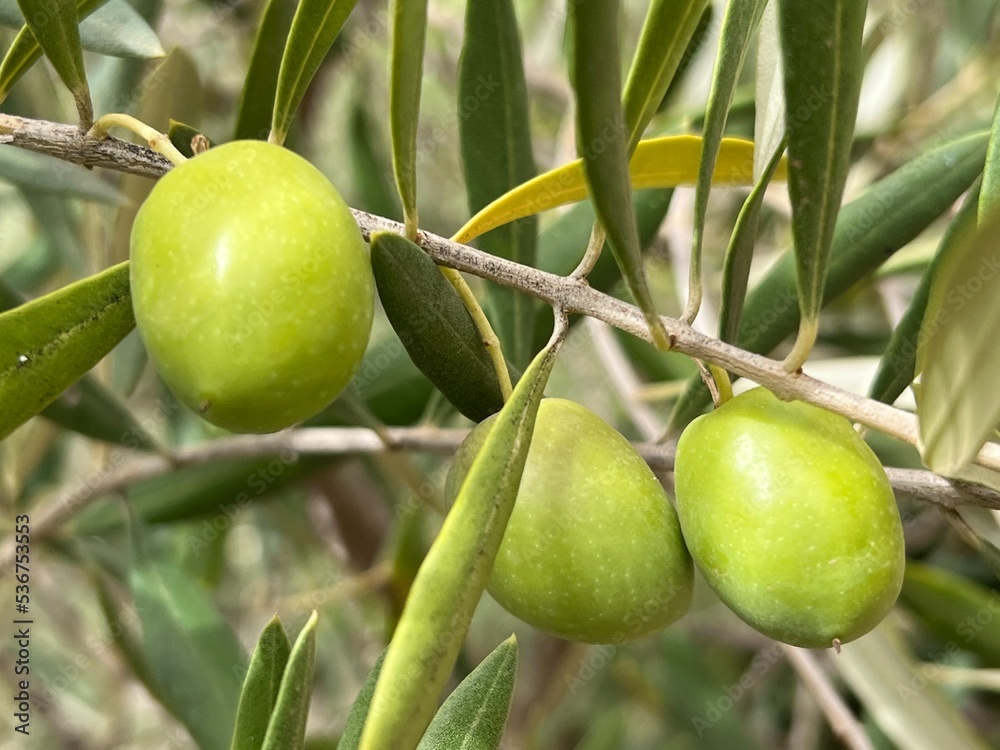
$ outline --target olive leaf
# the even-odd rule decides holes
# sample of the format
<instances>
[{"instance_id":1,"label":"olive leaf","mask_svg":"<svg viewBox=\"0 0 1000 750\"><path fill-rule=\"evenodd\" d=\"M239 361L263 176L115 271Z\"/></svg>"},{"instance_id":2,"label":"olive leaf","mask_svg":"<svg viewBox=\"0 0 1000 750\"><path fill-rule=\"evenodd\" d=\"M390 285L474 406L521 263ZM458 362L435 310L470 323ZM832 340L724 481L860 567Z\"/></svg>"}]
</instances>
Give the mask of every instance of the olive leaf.
<instances>
[{"instance_id":1,"label":"olive leaf","mask_svg":"<svg viewBox=\"0 0 1000 750\"><path fill-rule=\"evenodd\" d=\"M390 747L400 750L414 750L435 712L439 696L452 669L478 601L485 589L518 489L544 388L555 359L558 341L535 357L497 418L473 464L440 531L417 574L383 664L359 747L365 750Z\"/></svg>"},{"instance_id":2,"label":"olive leaf","mask_svg":"<svg viewBox=\"0 0 1000 750\"><path fill-rule=\"evenodd\" d=\"M391 0L392 15L389 113L394 172L404 214L407 237L415 239L418 226L416 168L416 147L427 18L427 0Z\"/></svg>"},{"instance_id":3,"label":"olive leaf","mask_svg":"<svg viewBox=\"0 0 1000 750\"><path fill-rule=\"evenodd\" d=\"M683 59L708 4L708 0L652 0L648 8L634 57L627 78L623 95L623 110L628 132L626 151L631 155L649 122L658 109Z\"/></svg>"},{"instance_id":4,"label":"olive leaf","mask_svg":"<svg viewBox=\"0 0 1000 750\"><path fill-rule=\"evenodd\" d=\"M370 709L371 702L386 654L385 649L380 654L366 678L349 714L338 745L336 750L358 750L362 732Z\"/></svg>"},{"instance_id":5,"label":"olive leaf","mask_svg":"<svg viewBox=\"0 0 1000 750\"><path fill-rule=\"evenodd\" d=\"M279 618L275 615L262 632L251 657L247 673L243 683L230 750L260 750L278 698L283 675L289 660L291 645Z\"/></svg>"},{"instance_id":6,"label":"olive leaf","mask_svg":"<svg viewBox=\"0 0 1000 750\"><path fill-rule=\"evenodd\" d=\"M127 264L122 264L0 314L0 439L55 400L60 394L100 361L134 326Z\"/></svg>"},{"instance_id":7,"label":"olive leaf","mask_svg":"<svg viewBox=\"0 0 1000 750\"><path fill-rule=\"evenodd\" d=\"M994 111L993 120L990 131L990 142L988 147L983 176L983 186L978 199L978 221L982 223L1000 207L1000 98L999 96Z\"/></svg>"},{"instance_id":8,"label":"olive leaf","mask_svg":"<svg viewBox=\"0 0 1000 750\"><path fill-rule=\"evenodd\" d=\"M136 520L131 529L135 561L128 576L143 633L143 650L153 683L157 686L157 697L188 729L202 750L223 750L228 747L240 696L240 678L247 668L246 656L237 638L200 584L178 565L153 555L149 547L150 541L140 521Z\"/></svg>"},{"instance_id":9,"label":"olive leaf","mask_svg":"<svg viewBox=\"0 0 1000 750\"><path fill-rule=\"evenodd\" d=\"M917 374L916 363L919 338L932 282L943 260L960 244L968 241L970 233L975 231L981 186L981 181L977 181L962 207L950 223L931 262L926 268L905 312L900 319L880 360L878 368L869 389L869 397L891 404L909 387Z\"/></svg>"},{"instance_id":10,"label":"olive leaf","mask_svg":"<svg viewBox=\"0 0 1000 750\"><path fill-rule=\"evenodd\" d=\"M517 19L511 0L469 0L466 5L465 36L459 66L458 110L462 161L470 213L474 214L500 196L536 175L530 131L528 100ZM499 285L489 285L487 302L493 314L502 348L518 368L524 368L532 357L532 339L536 302L531 296ZM478 245L483 251L534 267L538 229L536 217L530 216L502 227L480 238Z\"/></svg>"},{"instance_id":11,"label":"olive leaf","mask_svg":"<svg viewBox=\"0 0 1000 750\"><path fill-rule=\"evenodd\" d=\"M786 368L796 370L805 362L818 335L818 314L822 306L824 285L837 217L850 164L850 155L863 75L862 35L868 0L830 0L816 5L793 0L778 0L778 18L784 69L785 120L789 157L789 189L801 319L795 346L786 359Z\"/></svg>"},{"instance_id":12,"label":"olive leaf","mask_svg":"<svg viewBox=\"0 0 1000 750\"><path fill-rule=\"evenodd\" d=\"M700 268L704 230L713 174L729 111L746 55L767 0L733 0L727 4L721 27L718 55L707 105L695 197L691 258L691 290L702 282ZM731 289L724 281L723 305L731 312L741 310L749 264L763 192L770 180L758 179L754 192L745 204L744 234L739 232L739 222L732 237L747 237L746 242L732 243L726 256L728 276L732 281ZM739 314L729 317L738 329ZM772 159L777 167L780 152Z\"/></svg>"},{"instance_id":13,"label":"olive leaf","mask_svg":"<svg viewBox=\"0 0 1000 750\"><path fill-rule=\"evenodd\" d=\"M322 457L303 456L292 459L289 454L258 458L232 459L181 468L163 475L133 483L127 490L127 499L143 523L154 524L179 522L221 513L231 518L250 503L270 499L324 464ZM85 535L102 535L121 529L123 518L118 505L108 502L91 504L71 523L75 533ZM191 548L198 549L202 543L192 539Z\"/></svg>"},{"instance_id":14,"label":"olive leaf","mask_svg":"<svg viewBox=\"0 0 1000 750\"><path fill-rule=\"evenodd\" d=\"M382 152L382 145L373 115L370 111L367 91L362 91L355 95L350 122L350 149L351 171L357 197L354 205L362 210L397 221L402 219L401 207L391 177L391 165Z\"/></svg>"},{"instance_id":15,"label":"olive leaf","mask_svg":"<svg viewBox=\"0 0 1000 750\"><path fill-rule=\"evenodd\" d=\"M617 29L619 4L616 0L574 0L568 3L569 18L573 31L571 78L576 97L577 149L582 154L583 170L593 201L596 214L631 294L642 311L658 348L669 349L667 336L652 299L642 260L633 206L629 171L628 130L622 105L618 35L608 31Z\"/></svg>"},{"instance_id":16,"label":"olive leaf","mask_svg":"<svg viewBox=\"0 0 1000 750\"><path fill-rule=\"evenodd\" d=\"M79 17L87 15L105 0L84 0L80 5L88 4L87 10L79 9L75 0L18 0L18 4L24 16L26 24L57 72L60 78L73 95L77 108L81 129L88 130L93 121L93 108L83 60L83 55L79 29Z\"/></svg>"},{"instance_id":17,"label":"olive leaf","mask_svg":"<svg viewBox=\"0 0 1000 750\"><path fill-rule=\"evenodd\" d=\"M549 171L511 190L473 216L453 237L453 241L465 243L508 222L566 204L584 200L590 193L581 159ZM657 137L640 141L629 165L630 186L634 190L692 185L697 181L702 142L699 136L681 135ZM713 175L713 183L723 185L750 185L755 144L742 139L724 138L721 143L719 155ZM776 170L775 179L785 179L787 164L783 159Z\"/></svg>"},{"instance_id":18,"label":"olive leaf","mask_svg":"<svg viewBox=\"0 0 1000 750\"><path fill-rule=\"evenodd\" d=\"M784 146L783 140L775 150L763 173L746 199L735 224L724 260L719 330L721 340L731 343L737 342L739 332L760 215L766 190L780 161Z\"/></svg>"},{"instance_id":19,"label":"olive leaf","mask_svg":"<svg viewBox=\"0 0 1000 750\"><path fill-rule=\"evenodd\" d=\"M938 750L945 747L956 750L986 750L988 744L979 736L940 688L931 681L919 682L919 689L913 686L915 675L919 674L919 664L890 618L863 638L843 646L840 654L831 662L882 730L897 746L918 750Z\"/></svg>"},{"instance_id":20,"label":"olive leaf","mask_svg":"<svg viewBox=\"0 0 1000 750\"><path fill-rule=\"evenodd\" d=\"M317 612L313 611L300 632L289 654L287 665L281 678L280 686L262 746L262 750L301 750L303 746L315 673Z\"/></svg>"},{"instance_id":21,"label":"olive leaf","mask_svg":"<svg viewBox=\"0 0 1000 750\"><path fill-rule=\"evenodd\" d=\"M965 136L924 151L889 175L870 186L862 195L843 207L839 214L823 296L824 305L832 302L865 277L913 239L954 203L981 172L988 138L984 132ZM740 329L739 347L758 353L768 354L794 331L799 321L799 309L796 303L796 270L793 254L785 252L747 296ZM670 431L679 430L702 411L712 400L700 377L692 377L670 416Z\"/></svg>"},{"instance_id":22,"label":"olive leaf","mask_svg":"<svg viewBox=\"0 0 1000 750\"><path fill-rule=\"evenodd\" d=\"M1000 213L995 213L972 234L966 233L957 239L934 273L918 340L917 367L922 377L917 411L920 427L922 461L934 472L953 476L969 463L1000 422L1000 394L990 376L1000 364L1000 353L994 343L1000 332L1000 254L996 240L1000 227Z\"/></svg>"},{"instance_id":23,"label":"olive leaf","mask_svg":"<svg viewBox=\"0 0 1000 750\"><path fill-rule=\"evenodd\" d=\"M681 61L708 5L707 0L652 0L648 8L636 51L627 78L623 95L623 112L627 130L626 155L631 157L649 121L660 106ZM691 253L691 292L689 304L695 309L700 305L701 293L700 254ZM647 306L638 295L641 308L649 315L653 305ZM630 283L630 292L638 290ZM650 326L656 334L657 326ZM633 262L639 258L637 253Z\"/></svg>"},{"instance_id":24,"label":"olive leaf","mask_svg":"<svg viewBox=\"0 0 1000 750\"><path fill-rule=\"evenodd\" d=\"M142 16L125 0L109 0L95 9L92 2L78 4L81 43L84 49L110 56L146 60L163 56L164 51L156 34ZM21 30L25 22L16 0L0 0L0 24ZM34 60L42 55L32 33L30 38L35 49ZM83 17L88 8L94 12L90 15Z\"/></svg>"},{"instance_id":25,"label":"olive leaf","mask_svg":"<svg viewBox=\"0 0 1000 750\"><path fill-rule=\"evenodd\" d=\"M284 49L289 36L296 7L292 0L268 0L262 13L243 87L233 136L234 140L243 139L266 139L273 111Z\"/></svg>"},{"instance_id":26,"label":"olive leaf","mask_svg":"<svg viewBox=\"0 0 1000 750\"><path fill-rule=\"evenodd\" d=\"M157 450L159 445L128 408L113 392L89 375L86 375L40 412L41 416L65 428L94 439L133 448Z\"/></svg>"},{"instance_id":27,"label":"olive leaf","mask_svg":"<svg viewBox=\"0 0 1000 750\"><path fill-rule=\"evenodd\" d=\"M376 232L371 236L371 256L372 268L380 299L389 320L414 363L461 413L477 422L500 410L503 405L502 391L488 351L468 311L454 288L422 249L402 236L387 232Z\"/></svg>"},{"instance_id":28,"label":"olive leaf","mask_svg":"<svg viewBox=\"0 0 1000 750\"><path fill-rule=\"evenodd\" d=\"M92 438L133 448L156 449L157 443L130 411L110 390L87 374L60 394L54 401L41 411L40 415L67 429ZM24 300L19 293L0 279L0 312L22 305Z\"/></svg>"},{"instance_id":29,"label":"olive leaf","mask_svg":"<svg viewBox=\"0 0 1000 750\"><path fill-rule=\"evenodd\" d=\"M1000 667L1000 629L993 627L976 628L977 616L996 607L994 592L964 577L914 561L908 561L900 598L901 603L919 617L931 632L946 641L953 639L957 633L963 638L963 648L979 655L987 667Z\"/></svg>"},{"instance_id":30,"label":"olive leaf","mask_svg":"<svg viewBox=\"0 0 1000 750\"><path fill-rule=\"evenodd\" d=\"M418 746L418 750L437 750L441 748L461 748L465 750L497 750L500 745L512 698L518 662L518 647L516 637L512 635L483 660L462 682L441 706Z\"/></svg>"},{"instance_id":31,"label":"olive leaf","mask_svg":"<svg viewBox=\"0 0 1000 750\"><path fill-rule=\"evenodd\" d=\"M283 145L296 111L307 89L339 33L356 5L358 0L301 0L296 9L282 57L274 99L274 106L272 114L270 141Z\"/></svg>"},{"instance_id":32,"label":"olive leaf","mask_svg":"<svg viewBox=\"0 0 1000 750\"><path fill-rule=\"evenodd\" d=\"M775 2L767 2L764 6L758 28L756 58L754 104L754 141L758 149L755 153L753 174L756 180L763 173L768 154L772 153L779 143L785 136L785 101L783 85L783 71L776 6Z\"/></svg>"}]
</instances>

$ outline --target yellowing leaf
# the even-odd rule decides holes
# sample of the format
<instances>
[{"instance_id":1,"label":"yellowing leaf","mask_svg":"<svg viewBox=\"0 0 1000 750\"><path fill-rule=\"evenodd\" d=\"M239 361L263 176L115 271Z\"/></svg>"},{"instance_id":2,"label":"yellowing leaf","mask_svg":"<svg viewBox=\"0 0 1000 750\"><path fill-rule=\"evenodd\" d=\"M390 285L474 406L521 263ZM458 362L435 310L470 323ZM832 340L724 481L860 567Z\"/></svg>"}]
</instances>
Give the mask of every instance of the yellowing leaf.
<instances>
[{"instance_id":1,"label":"yellowing leaf","mask_svg":"<svg viewBox=\"0 0 1000 750\"><path fill-rule=\"evenodd\" d=\"M582 160L577 160L547 172L511 190L477 213L452 239L457 242L466 243L487 232L512 221L563 205L584 200L588 195ZM703 140L700 136L682 135L641 140L630 162L631 185L633 189L673 187L696 184ZM754 143L750 141L726 137L721 144L712 180L717 185L752 185ZM774 176L774 180L785 180L787 173L787 163L783 159Z\"/></svg>"}]
</instances>

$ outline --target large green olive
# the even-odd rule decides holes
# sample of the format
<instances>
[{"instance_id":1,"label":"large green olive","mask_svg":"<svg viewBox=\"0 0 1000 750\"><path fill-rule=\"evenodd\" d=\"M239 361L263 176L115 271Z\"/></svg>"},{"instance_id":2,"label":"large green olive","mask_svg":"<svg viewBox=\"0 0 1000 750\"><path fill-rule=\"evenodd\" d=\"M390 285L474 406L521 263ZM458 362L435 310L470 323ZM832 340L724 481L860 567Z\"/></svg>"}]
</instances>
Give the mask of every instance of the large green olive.
<instances>
[{"instance_id":1,"label":"large green olive","mask_svg":"<svg viewBox=\"0 0 1000 750\"><path fill-rule=\"evenodd\" d=\"M693 566L682 539L676 514L660 482L623 436L586 408L565 399L549 398L541 402L518 495L496 559L488 590L500 604L523 621L562 637L590 643L621 642L646 635L673 622L687 611L691 599ZM448 478L446 495L453 500L495 417L488 418L473 431L458 450Z\"/></svg>"},{"instance_id":2,"label":"large green olive","mask_svg":"<svg viewBox=\"0 0 1000 750\"><path fill-rule=\"evenodd\" d=\"M159 374L179 400L213 423L236 432L272 432L319 412L344 389L358 366L366 348L373 317L373 282L366 248L351 212L329 181L306 160L279 146L253 141L236 141L210 150L177 167L160 179L138 212L131 234L131 284L137 328Z\"/></svg>"},{"instance_id":3,"label":"large green olive","mask_svg":"<svg viewBox=\"0 0 1000 750\"><path fill-rule=\"evenodd\" d=\"M901 588L904 569L904 547L901 523L893 493L878 459L845 418L805 403L781 401L766 389L756 387L692 422L681 436L676 453L675 485L678 513L685 538L694 560L715 592L740 617L766 635L799 647L827 647L856 639L876 626L893 606Z\"/></svg>"}]
</instances>

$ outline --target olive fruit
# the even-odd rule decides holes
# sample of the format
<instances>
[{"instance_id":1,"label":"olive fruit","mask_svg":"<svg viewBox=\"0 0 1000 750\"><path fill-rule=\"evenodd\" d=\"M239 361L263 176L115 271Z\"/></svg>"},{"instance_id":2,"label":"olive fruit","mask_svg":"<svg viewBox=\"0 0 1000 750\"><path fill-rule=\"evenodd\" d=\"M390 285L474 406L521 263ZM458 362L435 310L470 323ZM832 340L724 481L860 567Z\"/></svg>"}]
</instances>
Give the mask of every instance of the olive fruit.
<instances>
[{"instance_id":1,"label":"olive fruit","mask_svg":"<svg viewBox=\"0 0 1000 750\"><path fill-rule=\"evenodd\" d=\"M526 622L561 637L591 643L621 642L643 636L667 625L686 613L691 599L693 567L683 541L675 512L662 485L628 441L608 424L581 405L563 399L547 398L540 405L519 490L494 566L488 590L505 609ZM496 416L477 425L459 448L448 477L446 495L453 501Z\"/></svg>"},{"instance_id":2,"label":"olive fruit","mask_svg":"<svg viewBox=\"0 0 1000 750\"><path fill-rule=\"evenodd\" d=\"M694 420L683 433L677 446L675 474L677 509L685 540L696 563L715 592L737 615L764 634L793 645L814 648L836 646L860 637L879 623L893 606L903 582L904 548L901 522L891 487L877 458L845 418L806 403L782 401L765 388L755 388L730 400L711 413Z\"/></svg>"},{"instance_id":3,"label":"olive fruit","mask_svg":"<svg viewBox=\"0 0 1000 750\"><path fill-rule=\"evenodd\" d=\"M159 374L178 399L212 423L236 432L272 432L311 416L331 402L348 383L364 355L373 319L373 280L366 246L351 212L329 181L305 159L279 146L256 141L236 141L211 149L172 169L158 181L137 214L131 233L131 287L137 328Z\"/></svg>"}]
</instances>

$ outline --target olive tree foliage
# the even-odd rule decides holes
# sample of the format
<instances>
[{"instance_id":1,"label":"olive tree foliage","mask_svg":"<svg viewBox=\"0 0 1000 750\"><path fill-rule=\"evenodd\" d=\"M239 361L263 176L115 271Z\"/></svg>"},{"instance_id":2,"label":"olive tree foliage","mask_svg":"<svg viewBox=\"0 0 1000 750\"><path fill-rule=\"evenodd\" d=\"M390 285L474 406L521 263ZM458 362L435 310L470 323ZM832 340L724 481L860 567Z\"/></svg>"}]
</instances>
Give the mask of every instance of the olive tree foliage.
<instances>
[{"instance_id":1,"label":"olive tree foliage","mask_svg":"<svg viewBox=\"0 0 1000 750\"><path fill-rule=\"evenodd\" d=\"M1000 486L997 235L1000 157L996 78L999 21L994 3L878 0L627 0L442 0L252 0L0 0L0 497L7 531L0 546L9 605L33 620L29 672L10 675L30 682L30 737L42 747L419 748L819 747L986 748L1000 744L996 667L1000 665ZM690 422L744 387L741 378L852 421L883 464L903 521L907 560L900 597L887 618L866 636L827 653L798 650L749 629L698 582L689 614L652 636L589 647L558 639L511 616L487 592L525 467L543 394L581 402L624 435L671 492L676 439ZM364 358L338 398L310 418L273 434L231 434L206 422L164 386L135 328L128 248L134 219L160 176L231 140L259 140L303 155L342 193L365 241L379 298ZM475 423L497 414L450 507L442 494L451 456ZM276 284L245 303L249 331L309 298ZM204 184L190 210L212 213L226 179ZM553 520L538 538L565 536L573 517ZM243 205L233 223L267 208ZM225 301L202 300L209 320Z\"/></svg>"}]
</instances>

